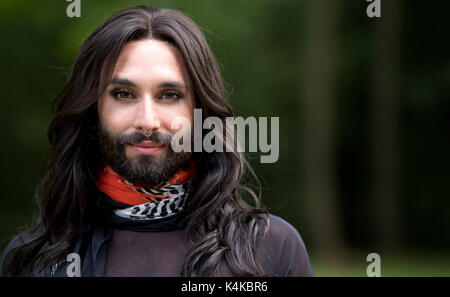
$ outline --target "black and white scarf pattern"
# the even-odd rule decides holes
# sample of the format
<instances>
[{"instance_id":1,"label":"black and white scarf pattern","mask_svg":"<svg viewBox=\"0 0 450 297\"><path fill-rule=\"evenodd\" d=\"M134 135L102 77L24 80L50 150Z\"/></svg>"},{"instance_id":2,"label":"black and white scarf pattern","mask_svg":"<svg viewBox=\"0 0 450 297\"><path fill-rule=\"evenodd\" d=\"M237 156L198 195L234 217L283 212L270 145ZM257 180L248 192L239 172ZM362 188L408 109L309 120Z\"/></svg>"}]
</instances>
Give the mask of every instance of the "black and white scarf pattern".
<instances>
[{"instance_id":1,"label":"black and white scarf pattern","mask_svg":"<svg viewBox=\"0 0 450 297\"><path fill-rule=\"evenodd\" d=\"M121 209L117 209L113 211L116 216L133 220L156 220L170 217L182 211L185 206L187 196L188 196L192 186L192 181L188 181L181 184L169 184L159 189L138 189L146 193L157 195L164 195L169 197L160 199L156 199L154 201L133 206Z\"/></svg>"}]
</instances>

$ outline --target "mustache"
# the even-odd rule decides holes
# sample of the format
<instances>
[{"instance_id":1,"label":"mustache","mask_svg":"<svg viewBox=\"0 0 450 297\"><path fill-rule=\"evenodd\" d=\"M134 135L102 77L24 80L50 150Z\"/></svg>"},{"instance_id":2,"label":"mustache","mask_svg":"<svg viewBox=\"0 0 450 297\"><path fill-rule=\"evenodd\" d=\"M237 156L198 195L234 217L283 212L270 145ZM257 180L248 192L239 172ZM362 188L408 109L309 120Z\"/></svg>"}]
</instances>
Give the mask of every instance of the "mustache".
<instances>
[{"instance_id":1,"label":"mustache","mask_svg":"<svg viewBox=\"0 0 450 297\"><path fill-rule=\"evenodd\" d=\"M118 143L122 144L122 145L135 142L141 142L146 140L148 141L152 141L156 143L167 145L171 145L172 136L167 134L163 134L159 132L152 133L152 135L148 136L146 136L142 133L138 132L134 132L134 133L127 135L123 135L118 139Z\"/></svg>"}]
</instances>

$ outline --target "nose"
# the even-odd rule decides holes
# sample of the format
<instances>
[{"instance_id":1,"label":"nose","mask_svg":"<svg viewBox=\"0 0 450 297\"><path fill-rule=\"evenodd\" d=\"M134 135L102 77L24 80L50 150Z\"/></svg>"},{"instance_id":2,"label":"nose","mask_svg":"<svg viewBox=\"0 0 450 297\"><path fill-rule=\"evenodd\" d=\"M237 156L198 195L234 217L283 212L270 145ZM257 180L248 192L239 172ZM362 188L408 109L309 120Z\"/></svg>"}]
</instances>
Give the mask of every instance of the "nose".
<instances>
[{"instance_id":1,"label":"nose","mask_svg":"<svg viewBox=\"0 0 450 297\"><path fill-rule=\"evenodd\" d=\"M141 132L145 134L159 130L161 125L158 112L157 104L150 98L145 98L136 107L137 108L135 122L135 128Z\"/></svg>"}]
</instances>

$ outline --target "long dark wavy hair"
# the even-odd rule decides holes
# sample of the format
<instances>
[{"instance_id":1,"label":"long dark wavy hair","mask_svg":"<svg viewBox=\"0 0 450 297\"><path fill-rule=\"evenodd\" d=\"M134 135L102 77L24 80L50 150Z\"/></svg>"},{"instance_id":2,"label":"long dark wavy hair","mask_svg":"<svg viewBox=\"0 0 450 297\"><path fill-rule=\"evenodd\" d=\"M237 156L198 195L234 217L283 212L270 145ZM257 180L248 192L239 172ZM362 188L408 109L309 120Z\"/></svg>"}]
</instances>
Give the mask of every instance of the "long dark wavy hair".
<instances>
[{"instance_id":1,"label":"long dark wavy hair","mask_svg":"<svg viewBox=\"0 0 450 297\"><path fill-rule=\"evenodd\" d=\"M147 6L137 6L120 11L109 18L85 40L74 63L69 81L53 102L54 115L49 127L48 136L52 149L47 172L36 189L37 209L37 219L31 233L36 235L29 241L11 250L4 273L8 275L49 275L51 267L70 253L82 229L92 225L95 220L95 203L92 197L96 191L96 175L103 161L100 153L95 131L98 122L97 101L111 75L120 52L127 42L150 38L168 42L178 49L183 58L192 83L197 107L202 109L203 115L220 117L225 125L225 118L234 116L227 100L219 67L201 31L193 21L178 11ZM198 169L194 191L188 202L188 231L194 244L185 256L181 276L211 276L218 270L221 263L225 261L235 276L263 276L264 272L256 257L256 248L261 235L267 234L268 224L267 213L261 205L260 192L256 194L250 187L243 185L243 174L250 173L257 179L243 154L239 152L204 152L194 155Z\"/></svg>"}]
</instances>

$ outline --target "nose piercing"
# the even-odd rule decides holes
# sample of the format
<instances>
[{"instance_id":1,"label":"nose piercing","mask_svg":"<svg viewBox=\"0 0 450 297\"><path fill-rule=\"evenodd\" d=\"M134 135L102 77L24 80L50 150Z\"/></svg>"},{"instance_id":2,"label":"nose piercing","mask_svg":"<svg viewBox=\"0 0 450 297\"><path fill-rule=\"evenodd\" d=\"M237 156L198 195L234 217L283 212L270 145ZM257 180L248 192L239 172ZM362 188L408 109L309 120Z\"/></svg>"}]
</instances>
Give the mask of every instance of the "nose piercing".
<instances>
[{"instance_id":1,"label":"nose piercing","mask_svg":"<svg viewBox=\"0 0 450 297\"><path fill-rule=\"evenodd\" d=\"M152 134L152 130L154 129L149 130L151 131L144 130L144 134L146 137L150 137Z\"/></svg>"}]
</instances>

